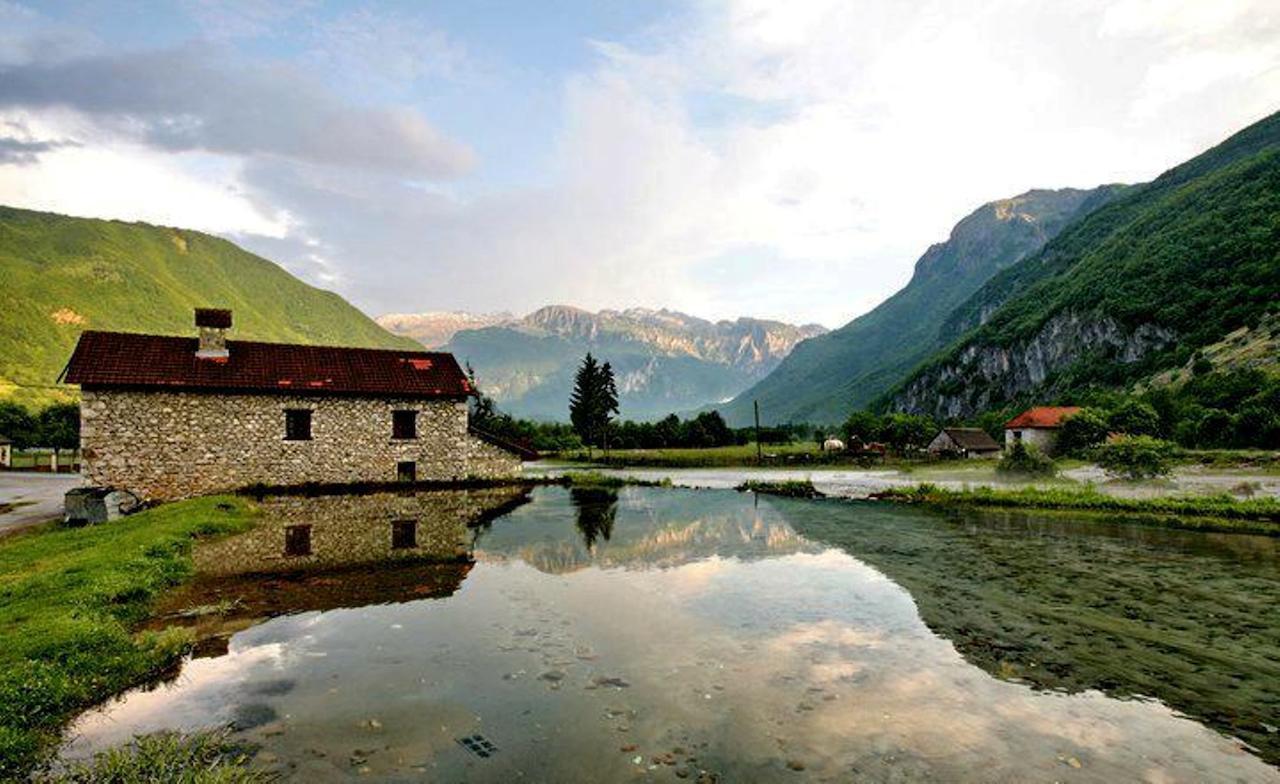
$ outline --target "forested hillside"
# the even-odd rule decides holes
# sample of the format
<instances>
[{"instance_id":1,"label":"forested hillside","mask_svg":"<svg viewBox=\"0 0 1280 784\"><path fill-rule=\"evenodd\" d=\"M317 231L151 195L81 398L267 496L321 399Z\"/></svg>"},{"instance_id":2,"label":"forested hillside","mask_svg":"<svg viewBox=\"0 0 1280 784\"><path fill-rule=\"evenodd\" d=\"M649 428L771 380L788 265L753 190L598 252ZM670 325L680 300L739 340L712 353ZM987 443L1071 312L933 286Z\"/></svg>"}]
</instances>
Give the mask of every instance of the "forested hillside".
<instances>
[{"instance_id":1,"label":"forested hillside","mask_svg":"<svg viewBox=\"0 0 1280 784\"><path fill-rule=\"evenodd\" d=\"M956 224L948 240L931 246L917 262L913 276L905 287L869 313L830 333L804 341L771 374L722 409L730 423L745 424L751 419L753 401L759 400L763 420L770 423L809 421L827 423L841 421L852 409L864 407L957 335L943 320L992 276L1039 249L1073 219L1109 201L1123 186L1105 186L1090 190L1036 190L984 205Z\"/></svg>"},{"instance_id":2,"label":"forested hillside","mask_svg":"<svg viewBox=\"0 0 1280 784\"><path fill-rule=\"evenodd\" d=\"M82 330L91 329L193 335L193 307L230 307L234 312L235 338L373 347L418 347L412 340L390 334L336 294L307 285L273 263L220 238L194 231L135 223L89 219L0 207L0 399L38 405L75 394L72 389L52 387Z\"/></svg>"},{"instance_id":3,"label":"forested hillside","mask_svg":"<svg viewBox=\"0 0 1280 784\"><path fill-rule=\"evenodd\" d=\"M1124 194L1065 229L1040 252L994 277L948 317L946 329L968 330L954 345L912 374L881 402L890 409L961 418L1012 402L1072 397L1092 387L1120 387L1165 369L1186 364L1200 348L1217 342L1236 329L1257 326L1269 312L1280 311L1280 115L1272 115L1201 155Z\"/></svg>"}]
</instances>

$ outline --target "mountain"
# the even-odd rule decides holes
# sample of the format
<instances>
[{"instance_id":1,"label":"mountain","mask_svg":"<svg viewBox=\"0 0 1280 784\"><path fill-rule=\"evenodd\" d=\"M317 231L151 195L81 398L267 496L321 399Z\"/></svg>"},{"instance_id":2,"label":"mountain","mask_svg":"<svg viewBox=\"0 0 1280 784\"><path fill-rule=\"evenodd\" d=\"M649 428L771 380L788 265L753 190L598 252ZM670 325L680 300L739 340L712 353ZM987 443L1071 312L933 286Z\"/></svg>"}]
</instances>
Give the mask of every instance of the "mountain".
<instances>
[{"instance_id":1,"label":"mountain","mask_svg":"<svg viewBox=\"0 0 1280 784\"><path fill-rule=\"evenodd\" d=\"M515 317L509 313L476 314L460 311L436 311L413 314L399 313L381 315L375 319L378 324L392 333L409 337L428 348L435 349L447 344L454 334L465 329L476 329L515 321Z\"/></svg>"},{"instance_id":2,"label":"mountain","mask_svg":"<svg viewBox=\"0 0 1280 784\"><path fill-rule=\"evenodd\" d=\"M589 311L560 305L545 307L520 319L493 326L458 331L444 348L475 368L480 388L494 397L504 411L520 416L551 420L567 420L567 403L577 365L588 350L614 366L619 391L622 416L634 419L649 419L724 402L769 372L801 340L826 332L820 325L795 326L779 322L747 318L713 322L673 311L640 309Z\"/></svg>"},{"instance_id":3,"label":"mountain","mask_svg":"<svg viewBox=\"0 0 1280 784\"><path fill-rule=\"evenodd\" d=\"M68 387L52 387L83 328L192 336L194 306L226 307L234 310L234 336L243 339L397 348L419 348L414 341L390 334L336 294L303 283L272 262L245 251L226 240L195 231L136 223L79 218L0 206L0 372L0 398L38 405L74 395Z\"/></svg>"},{"instance_id":4,"label":"mountain","mask_svg":"<svg viewBox=\"0 0 1280 784\"><path fill-rule=\"evenodd\" d=\"M865 407L930 355L947 344L956 334L951 327L943 328L948 315L996 273L1035 253L1077 216L1092 211L1124 189L1111 184L1090 190L1036 190L984 205L957 223L946 241L931 246L917 262L910 283L873 310L837 330L801 343L772 373L721 409L732 424L745 424L752 418L752 402L759 400L762 419L770 423L806 421L828 423L840 422L851 410Z\"/></svg>"},{"instance_id":5,"label":"mountain","mask_svg":"<svg viewBox=\"0 0 1280 784\"><path fill-rule=\"evenodd\" d=\"M1280 112L1250 126L1214 148L1125 193L1069 226L1036 254L994 276L948 317L947 328L962 335L953 345L914 372L882 401L892 409L958 418L1010 403L1072 398L1091 386L1119 387L1185 363L1201 349L1217 345L1242 328L1256 329L1280 309Z\"/></svg>"}]
</instances>

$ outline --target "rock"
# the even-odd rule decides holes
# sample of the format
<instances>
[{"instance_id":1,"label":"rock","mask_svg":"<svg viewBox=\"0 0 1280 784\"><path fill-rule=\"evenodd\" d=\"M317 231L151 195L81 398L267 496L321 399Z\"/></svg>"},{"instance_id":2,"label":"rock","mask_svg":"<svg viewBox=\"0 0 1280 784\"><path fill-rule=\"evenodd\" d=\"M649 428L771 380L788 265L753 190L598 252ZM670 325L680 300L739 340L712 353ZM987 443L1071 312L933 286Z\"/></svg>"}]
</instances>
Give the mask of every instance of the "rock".
<instances>
[{"instance_id":1,"label":"rock","mask_svg":"<svg viewBox=\"0 0 1280 784\"><path fill-rule=\"evenodd\" d=\"M787 761L786 765L788 769L797 772L805 770L806 768L805 764L798 760L792 759Z\"/></svg>"},{"instance_id":2,"label":"rock","mask_svg":"<svg viewBox=\"0 0 1280 784\"><path fill-rule=\"evenodd\" d=\"M558 670L551 670L540 674L539 679L553 683L557 683L561 681L567 676L565 672Z\"/></svg>"}]
</instances>

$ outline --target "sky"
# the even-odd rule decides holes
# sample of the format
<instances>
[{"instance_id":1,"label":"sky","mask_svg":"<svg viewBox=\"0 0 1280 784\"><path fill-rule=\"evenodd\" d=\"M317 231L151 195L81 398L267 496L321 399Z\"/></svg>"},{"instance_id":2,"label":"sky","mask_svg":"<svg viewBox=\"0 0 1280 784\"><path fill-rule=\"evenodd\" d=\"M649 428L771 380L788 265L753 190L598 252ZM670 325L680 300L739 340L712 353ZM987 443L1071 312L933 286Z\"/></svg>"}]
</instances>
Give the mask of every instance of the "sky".
<instances>
[{"instance_id":1,"label":"sky","mask_svg":"<svg viewBox=\"0 0 1280 784\"><path fill-rule=\"evenodd\" d=\"M370 314L445 310L526 312L553 302L587 308L667 307L709 318L760 317L835 327L868 310L909 280L915 260L974 208L1031 189L1146 181L1280 107L1280 3L1275 0L919 0L724 0L720 2L549 0L366 3L278 0L71 3L0 0L0 203L77 215L142 221L214 232L271 259L310 283L336 291Z\"/></svg>"}]
</instances>

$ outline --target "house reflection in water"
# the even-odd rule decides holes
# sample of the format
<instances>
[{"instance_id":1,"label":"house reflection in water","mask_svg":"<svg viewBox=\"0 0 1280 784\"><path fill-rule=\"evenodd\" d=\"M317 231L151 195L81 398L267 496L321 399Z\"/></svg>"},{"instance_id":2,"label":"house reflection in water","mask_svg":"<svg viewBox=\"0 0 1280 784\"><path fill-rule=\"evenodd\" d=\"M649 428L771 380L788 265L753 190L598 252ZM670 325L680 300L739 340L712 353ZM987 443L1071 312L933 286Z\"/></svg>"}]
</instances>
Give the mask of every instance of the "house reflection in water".
<instances>
[{"instance_id":1,"label":"house reflection in water","mask_svg":"<svg viewBox=\"0 0 1280 784\"><path fill-rule=\"evenodd\" d=\"M390 493L266 497L259 503L262 519L249 533L200 546L194 556L197 572L205 577L306 571L402 561L454 561L468 559L472 527L506 513L528 500L528 487L506 486L480 489Z\"/></svg>"},{"instance_id":2,"label":"house reflection in water","mask_svg":"<svg viewBox=\"0 0 1280 784\"><path fill-rule=\"evenodd\" d=\"M317 496L272 496L259 501L261 516L254 528L245 534L201 544L195 550L196 579L167 597L152 625L157 628L173 625L194 626L199 644L196 655L222 655L231 634L274 616L446 597L456 592L472 567L471 549L475 529L529 501L529 488L520 485L480 489Z\"/></svg>"}]
</instances>

